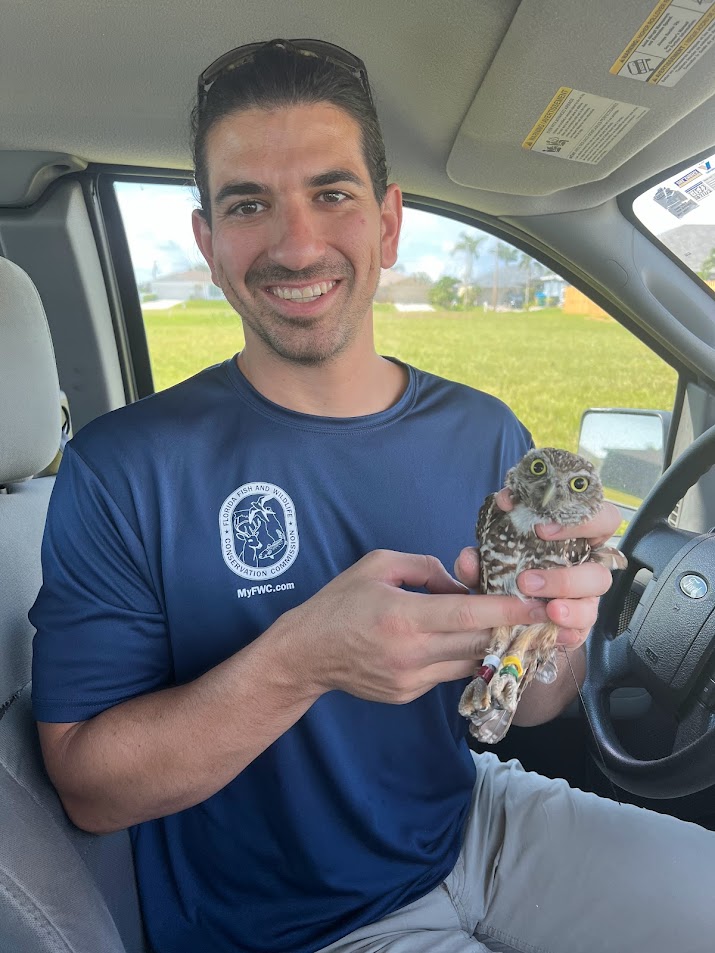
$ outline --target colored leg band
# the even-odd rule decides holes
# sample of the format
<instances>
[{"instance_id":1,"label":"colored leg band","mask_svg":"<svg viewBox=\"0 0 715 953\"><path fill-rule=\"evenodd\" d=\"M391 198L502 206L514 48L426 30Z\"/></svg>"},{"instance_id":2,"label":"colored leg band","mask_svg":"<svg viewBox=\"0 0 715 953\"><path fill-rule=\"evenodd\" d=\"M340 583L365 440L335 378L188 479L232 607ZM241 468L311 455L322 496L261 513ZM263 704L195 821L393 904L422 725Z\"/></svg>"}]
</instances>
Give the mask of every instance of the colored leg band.
<instances>
[{"instance_id":1,"label":"colored leg band","mask_svg":"<svg viewBox=\"0 0 715 953\"><path fill-rule=\"evenodd\" d=\"M521 678L523 674L523 668L520 658L514 655L509 655L504 658L502 663L503 667L514 667L517 671L517 677Z\"/></svg>"},{"instance_id":2,"label":"colored leg band","mask_svg":"<svg viewBox=\"0 0 715 953\"><path fill-rule=\"evenodd\" d=\"M500 675L509 675L513 676L517 681L519 677L518 672L516 667L512 665L508 665L501 668Z\"/></svg>"},{"instance_id":3,"label":"colored leg band","mask_svg":"<svg viewBox=\"0 0 715 953\"><path fill-rule=\"evenodd\" d=\"M488 685L492 679L495 673L496 669L488 665L484 665L476 672L476 677L481 679Z\"/></svg>"}]
</instances>

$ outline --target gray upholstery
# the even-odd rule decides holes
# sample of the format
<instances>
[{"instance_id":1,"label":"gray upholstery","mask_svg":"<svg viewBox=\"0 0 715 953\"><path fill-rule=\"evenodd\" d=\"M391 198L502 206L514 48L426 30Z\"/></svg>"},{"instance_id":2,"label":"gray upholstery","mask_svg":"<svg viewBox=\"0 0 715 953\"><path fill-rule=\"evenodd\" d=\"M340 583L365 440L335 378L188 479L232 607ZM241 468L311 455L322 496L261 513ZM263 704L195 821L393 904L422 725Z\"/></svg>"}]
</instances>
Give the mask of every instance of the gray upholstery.
<instances>
[{"instance_id":1,"label":"gray upholstery","mask_svg":"<svg viewBox=\"0 0 715 953\"><path fill-rule=\"evenodd\" d=\"M59 388L53 347L43 307L32 281L18 266L6 259L0 259L0 485L17 482L36 474L48 465L57 452L61 424L58 396Z\"/></svg>"},{"instance_id":2,"label":"gray upholstery","mask_svg":"<svg viewBox=\"0 0 715 953\"><path fill-rule=\"evenodd\" d=\"M20 269L0 257L0 541L0 953L146 953L128 833L93 836L72 826L44 770L30 700L31 648L33 630L26 616L41 584L40 544L54 477L29 478L47 466L57 452L60 438L59 388L50 338L42 306L32 283Z\"/></svg>"}]
</instances>

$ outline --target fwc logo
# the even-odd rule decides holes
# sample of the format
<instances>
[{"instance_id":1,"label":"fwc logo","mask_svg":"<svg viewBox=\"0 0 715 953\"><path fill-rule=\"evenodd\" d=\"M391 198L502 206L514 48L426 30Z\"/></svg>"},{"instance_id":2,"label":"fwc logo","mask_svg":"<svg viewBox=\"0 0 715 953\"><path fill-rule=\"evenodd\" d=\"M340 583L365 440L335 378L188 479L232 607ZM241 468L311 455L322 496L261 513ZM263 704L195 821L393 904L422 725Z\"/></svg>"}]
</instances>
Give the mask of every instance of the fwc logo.
<instances>
[{"instance_id":1,"label":"fwc logo","mask_svg":"<svg viewBox=\"0 0 715 953\"><path fill-rule=\"evenodd\" d=\"M299 538L294 504L289 495L274 484L258 482L243 485L234 491L222 504L219 515L222 555L228 567L239 576L250 579L264 579L273 578L285 572L294 562L299 550Z\"/></svg>"}]
</instances>

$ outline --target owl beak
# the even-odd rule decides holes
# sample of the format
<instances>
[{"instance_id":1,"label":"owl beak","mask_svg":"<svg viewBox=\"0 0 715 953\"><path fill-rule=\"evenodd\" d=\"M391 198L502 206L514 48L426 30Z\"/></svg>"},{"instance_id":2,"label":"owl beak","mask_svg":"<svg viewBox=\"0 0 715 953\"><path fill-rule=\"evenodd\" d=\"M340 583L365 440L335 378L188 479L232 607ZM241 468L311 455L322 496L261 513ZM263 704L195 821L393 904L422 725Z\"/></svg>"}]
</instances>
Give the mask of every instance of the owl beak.
<instances>
[{"instance_id":1,"label":"owl beak","mask_svg":"<svg viewBox=\"0 0 715 953\"><path fill-rule=\"evenodd\" d=\"M554 481L550 481L547 486L542 500L542 507L544 507L550 502L554 495L556 491L556 485Z\"/></svg>"}]
</instances>

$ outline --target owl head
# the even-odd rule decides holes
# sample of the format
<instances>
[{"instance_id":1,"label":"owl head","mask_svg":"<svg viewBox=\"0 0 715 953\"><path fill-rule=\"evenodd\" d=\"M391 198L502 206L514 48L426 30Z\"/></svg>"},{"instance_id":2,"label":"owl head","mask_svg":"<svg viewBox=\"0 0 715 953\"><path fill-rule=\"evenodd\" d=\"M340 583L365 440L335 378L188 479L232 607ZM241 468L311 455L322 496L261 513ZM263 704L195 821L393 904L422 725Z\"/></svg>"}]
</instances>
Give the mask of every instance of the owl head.
<instances>
[{"instance_id":1,"label":"owl head","mask_svg":"<svg viewBox=\"0 0 715 953\"><path fill-rule=\"evenodd\" d=\"M536 513L545 522L555 522L567 525L574 525L589 519L599 511L603 502L603 489L598 473L589 461L580 456L564 450L552 448L542 448L529 451L506 475L505 485L511 490L516 502L521 502Z\"/></svg>"}]
</instances>

